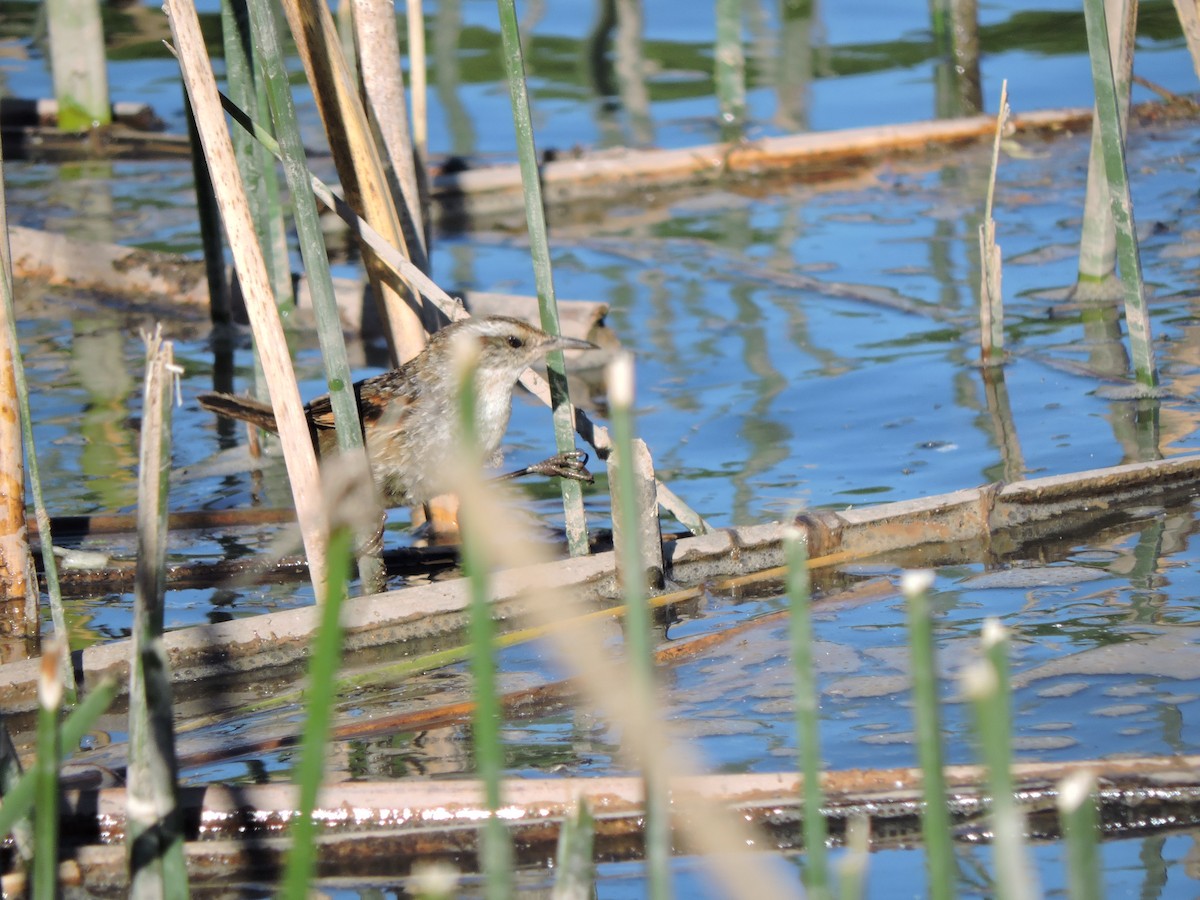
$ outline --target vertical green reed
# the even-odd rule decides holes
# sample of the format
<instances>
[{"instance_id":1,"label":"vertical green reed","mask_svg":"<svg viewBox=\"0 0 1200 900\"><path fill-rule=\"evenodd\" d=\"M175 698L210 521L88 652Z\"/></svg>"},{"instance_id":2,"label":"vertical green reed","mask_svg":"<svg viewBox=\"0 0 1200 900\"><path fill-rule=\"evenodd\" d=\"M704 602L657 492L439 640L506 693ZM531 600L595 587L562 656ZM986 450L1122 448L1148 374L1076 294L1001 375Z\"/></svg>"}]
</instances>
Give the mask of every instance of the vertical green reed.
<instances>
[{"instance_id":1,"label":"vertical green reed","mask_svg":"<svg viewBox=\"0 0 1200 900\"><path fill-rule=\"evenodd\" d=\"M282 304L293 296L277 175L273 161L263 147L245 132L235 129L231 134L234 150L245 187L245 195L264 260L276 304ZM227 90L232 101L256 121L266 121L260 110L263 101L261 80L257 74L258 56L257 46L251 38L247 0L221 0L221 16ZM255 354L255 394L258 399L269 403L269 394L256 347Z\"/></svg>"},{"instance_id":2,"label":"vertical green reed","mask_svg":"<svg viewBox=\"0 0 1200 900\"><path fill-rule=\"evenodd\" d=\"M53 900L58 894L58 874L59 768L62 752L58 719L62 698L62 686L58 676L59 657L64 653L64 646L57 641L48 641L43 649L38 685L39 704L37 721L35 775L36 781L36 810L34 820L33 900Z\"/></svg>"},{"instance_id":3,"label":"vertical green reed","mask_svg":"<svg viewBox=\"0 0 1200 900\"><path fill-rule=\"evenodd\" d=\"M352 529L343 525L334 529L329 540L326 592L320 611L320 624L315 637L309 662L305 709L305 722L296 779L298 794L297 811L290 830L291 840L283 881L282 895L290 900L301 900L309 896L310 882L316 871L315 825L313 815L323 777L326 751L335 696L336 674L341 659L343 631L340 618L349 578L354 539Z\"/></svg>"},{"instance_id":4,"label":"vertical green reed","mask_svg":"<svg viewBox=\"0 0 1200 900\"><path fill-rule=\"evenodd\" d=\"M634 394L634 373L632 356L622 352L608 366L607 382L614 455L619 463L615 468L619 501L617 512L626 519L618 530L621 542L617 549L618 572L624 595L626 613L625 634L628 662L638 695L636 701L645 716L655 715L656 679L652 616L648 605L643 552L638 540L639 510L633 463L634 449L633 402ZM669 800L661 761L653 752L642 759L645 799L644 833L649 897L659 900L671 896L671 830Z\"/></svg>"},{"instance_id":5,"label":"vertical green reed","mask_svg":"<svg viewBox=\"0 0 1200 900\"><path fill-rule=\"evenodd\" d=\"M716 0L716 33L714 71L715 88L719 104L721 130L724 140L734 140L738 138L745 123L746 109L746 94L745 61L742 40L742 0Z\"/></svg>"},{"instance_id":6,"label":"vertical green reed","mask_svg":"<svg viewBox=\"0 0 1200 900\"><path fill-rule=\"evenodd\" d=\"M282 51L275 8L272 0L248 0L251 28L278 148L292 204L298 239L311 294L339 449L348 452L361 452L364 441L324 237L311 187L308 168ZM359 559L359 573L368 590L382 590L385 575L380 558L363 553Z\"/></svg>"},{"instance_id":7,"label":"vertical green reed","mask_svg":"<svg viewBox=\"0 0 1200 900\"><path fill-rule=\"evenodd\" d=\"M929 593L933 580L932 572L912 571L904 574L901 585L907 604L913 690L914 720L919 765L922 771L923 802L921 817L931 900L948 900L955 895L955 863L945 781L939 706L936 653Z\"/></svg>"},{"instance_id":8,"label":"vertical green reed","mask_svg":"<svg viewBox=\"0 0 1200 900\"><path fill-rule=\"evenodd\" d=\"M593 900L595 889L593 854L594 836L594 818L586 801L581 798L573 815L567 817L562 824L556 849L554 869L555 875L553 894L554 900Z\"/></svg>"},{"instance_id":9,"label":"vertical green reed","mask_svg":"<svg viewBox=\"0 0 1200 900\"><path fill-rule=\"evenodd\" d=\"M839 900L859 900L865 896L866 876L869 860L870 820L865 816L854 816L846 825L846 852L839 863Z\"/></svg>"},{"instance_id":10,"label":"vertical green reed","mask_svg":"<svg viewBox=\"0 0 1200 900\"><path fill-rule=\"evenodd\" d=\"M1120 299L1124 288L1116 275L1117 261L1116 233L1105 171L1104 153L1098 116L1094 112L1089 153L1087 181L1079 246L1078 278L1073 295L1081 299L1110 300ZM1128 123L1128 111L1136 30L1137 0L1104 0L1108 35L1123 133ZM1181 4L1175 4L1182 17Z\"/></svg>"},{"instance_id":11,"label":"vertical green reed","mask_svg":"<svg viewBox=\"0 0 1200 900\"><path fill-rule=\"evenodd\" d=\"M813 662L813 636L810 583L807 565L807 538L798 528L789 528L784 535L784 555L787 567L787 591L791 613L789 618L792 660L795 680L795 711L801 767L804 783L804 847L806 856L805 881L810 897L821 898L830 896L826 822L823 808L824 800L821 782L822 764L819 741L819 692Z\"/></svg>"},{"instance_id":12,"label":"vertical green reed","mask_svg":"<svg viewBox=\"0 0 1200 900\"><path fill-rule=\"evenodd\" d=\"M477 770L484 787L485 802L489 812L482 834L480 856L487 900L502 900L512 895L512 847L506 827L498 815L501 806L504 759L500 731L502 712L496 680L496 629L489 600L492 560L485 531L487 524L482 513L480 493L487 488L477 482L462 493L462 508L460 516L462 569L468 581L469 599L469 633L474 700L473 739ZM475 358L460 359L459 419L464 472L475 473L483 470L476 427ZM475 348L460 348L464 357Z\"/></svg>"},{"instance_id":13,"label":"vertical green reed","mask_svg":"<svg viewBox=\"0 0 1200 900\"><path fill-rule=\"evenodd\" d=\"M1158 378L1149 315L1145 300L1143 279L1125 156L1120 100L1114 78L1104 0L1085 0L1084 9L1096 104L1110 202L1116 229L1117 256L1124 290L1126 320L1133 359L1135 379L1148 389L1157 386Z\"/></svg>"},{"instance_id":14,"label":"vertical green reed","mask_svg":"<svg viewBox=\"0 0 1200 900\"><path fill-rule=\"evenodd\" d=\"M548 242L544 205L525 75L525 70L514 0L497 0L506 74L509 86L523 189L527 222L542 328L549 333L559 335L560 327ZM575 450L574 413L568 393L564 358L561 351L555 351L547 356L547 375L551 394L556 441L559 453ZM588 553L587 529L580 483L571 479L559 479L563 496L568 544L572 557Z\"/></svg>"},{"instance_id":15,"label":"vertical green reed","mask_svg":"<svg viewBox=\"0 0 1200 900\"><path fill-rule=\"evenodd\" d=\"M964 692L971 701L980 753L987 772L987 781L991 800L990 813L993 835L992 843L996 896L1000 900L1025 900L1037 896L1030 862L1024 852L1024 818L1016 802L1011 768L1012 760L1011 747L1012 731L1008 655L1009 643L1006 629L996 619L987 619L984 624L981 638L982 658L967 669L962 676Z\"/></svg>"},{"instance_id":16,"label":"vertical green reed","mask_svg":"<svg viewBox=\"0 0 1200 900\"><path fill-rule=\"evenodd\" d=\"M50 63L58 107L58 128L65 131L78 131L111 124L111 111L104 34L99 0L46 0Z\"/></svg>"},{"instance_id":17,"label":"vertical green reed","mask_svg":"<svg viewBox=\"0 0 1200 900\"><path fill-rule=\"evenodd\" d=\"M1098 850L1098 820L1094 792L1096 784L1094 775L1087 771L1078 771L1066 777L1059 783L1057 801L1065 846L1068 870L1068 897L1072 900L1103 900L1104 894Z\"/></svg>"}]
</instances>

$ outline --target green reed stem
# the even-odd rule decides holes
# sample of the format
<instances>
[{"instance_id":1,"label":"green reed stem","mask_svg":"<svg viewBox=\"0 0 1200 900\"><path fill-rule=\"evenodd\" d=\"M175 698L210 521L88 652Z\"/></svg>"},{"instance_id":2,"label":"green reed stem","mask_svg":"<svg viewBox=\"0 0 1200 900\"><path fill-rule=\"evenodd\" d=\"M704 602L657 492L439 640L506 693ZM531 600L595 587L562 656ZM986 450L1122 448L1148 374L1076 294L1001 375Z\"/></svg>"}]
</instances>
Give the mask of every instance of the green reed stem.
<instances>
[{"instance_id":1,"label":"green reed stem","mask_svg":"<svg viewBox=\"0 0 1200 900\"><path fill-rule=\"evenodd\" d=\"M715 87L720 109L720 130L725 140L734 140L739 136L745 120L746 102L745 58L742 41L742 0L716 0L716 33L714 71Z\"/></svg>"},{"instance_id":2,"label":"green reed stem","mask_svg":"<svg viewBox=\"0 0 1200 900\"><path fill-rule=\"evenodd\" d=\"M277 173L269 153L248 135L234 131L232 138L245 185L248 200L277 304L292 300L292 282ZM232 99L253 118L260 119L267 100L265 87L259 74L261 63L257 42L252 38L248 0L221 0L221 16L228 91Z\"/></svg>"},{"instance_id":3,"label":"green reed stem","mask_svg":"<svg viewBox=\"0 0 1200 900\"><path fill-rule=\"evenodd\" d=\"M929 592L933 574L926 572L907 572L902 581L902 590L907 601L915 728L919 765L922 771L923 802L921 817L931 900L947 900L955 896L955 861L944 774L936 656Z\"/></svg>"},{"instance_id":4,"label":"green reed stem","mask_svg":"<svg viewBox=\"0 0 1200 900\"><path fill-rule=\"evenodd\" d=\"M1104 900L1104 894L1098 850L1099 826L1094 794L1096 782L1092 772L1078 771L1059 782L1057 802L1066 848L1068 872L1068 897L1072 900Z\"/></svg>"},{"instance_id":5,"label":"green reed stem","mask_svg":"<svg viewBox=\"0 0 1200 900\"><path fill-rule=\"evenodd\" d=\"M118 682L109 676L96 685L67 717L60 727L59 747L63 759L68 758L84 737L95 725L114 700L118 692ZM4 794L3 802L0 806L0 837L8 835L18 823L34 809L38 787L38 773L36 768L23 774L13 787Z\"/></svg>"},{"instance_id":6,"label":"green reed stem","mask_svg":"<svg viewBox=\"0 0 1200 900\"><path fill-rule=\"evenodd\" d=\"M1024 853L1024 818L1016 802L1011 767L1011 695L1009 679L1007 632L998 621L989 618L984 625L982 638L983 658L965 672L963 678L964 690L972 703L980 753L986 769L991 802L990 815L993 833L993 868L997 900L1027 900L1036 896L1029 862Z\"/></svg>"},{"instance_id":7,"label":"green reed stem","mask_svg":"<svg viewBox=\"0 0 1200 900\"><path fill-rule=\"evenodd\" d=\"M58 893L59 769L62 745L58 719L62 698L62 686L58 679L59 658L66 648L57 641L48 641L43 650L38 687L37 745L35 766L36 804L34 823L33 898L37 900L54 900Z\"/></svg>"},{"instance_id":8,"label":"green reed stem","mask_svg":"<svg viewBox=\"0 0 1200 900\"><path fill-rule=\"evenodd\" d=\"M504 756L500 732L503 713L497 685L496 630L490 603L490 574L493 563L489 550L481 493L486 487L479 481L462 493L463 508L460 517L463 574L468 579L469 602L469 633L474 702L473 719L473 741L478 773L483 785L489 815L485 823L481 840L481 868L485 881L484 893L487 900L504 900L512 895L512 846L506 827L498 815L501 806ZM463 360L458 401L458 413L464 451L463 470L474 473L482 470L476 424L475 359Z\"/></svg>"},{"instance_id":9,"label":"green reed stem","mask_svg":"<svg viewBox=\"0 0 1200 900\"><path fill-rule=\"evenodd\" d=\"M1088 171L1079 249L1079 276L1075 293L1076 297L1101 300L1120 299L1124 288L1116 275L1117 261L1116 231L1112 213L1105 171L1104 152L1098 116L1094 114L1089 152ZM1127 129L1137 13L1137 0L1105 0L1106 20L1123 132Z\"/></svg>"},{"instance_id":10,"label":"green reed stem","mask_svg":"<svg viewBox=\"0 0 1200 900\"><path fill-rule=\"evenodd\" d=\"M297 810L290 829L291 843L284 874L282 895L290 900L301 900L309 896L311 879L316 871L315 825L313 817L324 772L325 759L335 694L335 676L341 660L343 631L340 617L349 578L354 541L353 531L344 526L335 529L330 536L328 547L328 569L324 601L320 609L321 621L315 637L308 669L308 686L305 710L305 722L299 761L295 775L299 793Z\"/></svg>"},{"instance_id":11,"label":"green reed stem","mask_svg":"<svg viewBox=\"0 0 1200 900\"><path fill-rule=\"evenodd\" d=\"M324 237L311 187L306 158L282 52L275 6L270 0L248 0L252 32L280 157L291 198L298 239L310 290L331 404L338 447L344 452L361 452L364 445L363 435ZM385 573L379 556L364 553L358 558L359 574L368 591L381 590L385 582ZM262 144L255 142L265 154L269 152Z\"/></svg>"},{"instance_id":12,"label":"green reed stem","mask_svg":"<svg viewBox=\"0 0 1200 900\"><path fill-rule=\"evenodd\" d=\"M804 878L809 897L828 898L830 894L826 820L823 809L824 797L821 783L822 763L819 741L820 718L819 713L820 695L813 662L813 633L810 582L807 564L807 537L798 529L790 528L784 533L783 548L787 569L787 591L791 613L789 618L792 662L796 687L795 712L801 767L804 784L804 807L803 826L806 861Z\"/></svg>"},{"instance_id":13,"label":"green reed stem","mask_svg":"<svg viewBox=\"0 0 1200 900\"><path fill-rule=\"evenodd\" d=\"M525 70L514 0L497 0L506 76L509 85L525 204L527 223L542 329L553 335L560 335L560 325L549 250L544 205L525 75ZM575 450L574 412L568 392L564 356L557 350L546 356L547 378L550 389L557 449L560 453ZM588 551L587 529L580 483L571 479L560 479L564 505L566 533L571 556L586 555Z\"/></svg>"},{"instance_id":14,"label":"green reed stem","mask_svg":"<svg viewBox=\"0 0 1200 900\"><path fill-rule=\"evenodd\" d=\"M1096 104L1110 201L1116 232L1118 262L1125 295L1125 310L1136 381L1151 389L1159 383L1148 310L1145 301L1143 279L1125 156L1120 100L1113 73L1104 0L1085 0L1084 9Z\"/></svg>"},{"instance_id":15,"label":"green reed stem","mask_svg":"<svg viewBox=\"0 0 1200 900\"><path fill-rule=\"evenodd\" d=\"M635 481L633 412L634 382L632 357L622 353L609 365L608 384L613 450L617 465L610 467L610 477L616 477L618 502L614 511L623 520L616 530L620 541L617 551L618 573L623 588L626 611L625 636L628 662L638 695L639 707L647 718L654 715L656 678L652 615L647 599L644 557L638 538L639 505ZM671 897L671 830L669 800L661 761L647 754L642 760L645 797L645 850L647 867L648 895L655 900ZM655 725L651 722L644 722L647 731Z\"/></svg>"},{"instance_id":16,"label":"green reed stem","mask_svg":"<svg viewBox=\"0 0 1200 900\"><path fill-rule=\"evenodd\" d=\"M868 816L858 815L850 819L846 826L846 852L839 864L839 900L858 900L866 896L866 876L869 860L870 822Z\"/></svg>"},{"instance_id":17,"label":"green reed stem","mask_svg":"<svg viewBox=\"0 0 1200 900\"><path fill-rule=\"evenodd\" d=\"M111 124L112 117L102 16L98 0L46 0L46 15L53 86L58 105L58 128L62 131L78 131Z\"/></svg>"},{"instance_id":18,"label":"green reed stem","mask_svg":"<svg viewBox=\"0 0 1200 900\"><path fill-rule=\"evenodd\" d=\"M586 801L581 798L573 814L565 818L562 824L557 844L554 864L555 876L553 894L554 900L591 900L595 895L595 880L593 856L594 834L594 818Z\"/></svg>"}]
</instances>

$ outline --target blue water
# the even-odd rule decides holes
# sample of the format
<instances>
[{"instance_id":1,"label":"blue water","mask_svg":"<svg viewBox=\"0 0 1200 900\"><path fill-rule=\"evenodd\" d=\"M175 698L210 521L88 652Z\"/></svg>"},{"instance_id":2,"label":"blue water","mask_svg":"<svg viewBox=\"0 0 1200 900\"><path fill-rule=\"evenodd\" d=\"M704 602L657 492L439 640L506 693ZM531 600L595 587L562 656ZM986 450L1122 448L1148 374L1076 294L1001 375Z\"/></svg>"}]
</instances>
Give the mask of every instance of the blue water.
<instances>
[{"instance_id":1,"label":"blue water","mask_svg":"<svg viewBox=\"0 0 1200 900\"><path fill-rule=\"evenodd\" d=\"M1196 127L1157 123L1130 129L1129 164L1160 367L1172 394L1153 410L1105 394L1128 370L1111 310L1067 304L1060 294L1074 282L1087 154L1087 137L1006 142L995 200L1011 360L1003 369L1009 409L989 408L976 360L977 226L991 157L984 146L926 161L888 162L851 181L803 186L778 181L620 205L598 221L554 220L551 239L558 296L608 302L608 324L636 355L638 427L665 482L717 526L778 520L808 506L837 508L932 495L1016 475L1058 474L1196 449L1196 235L1200 233ZM957 672L974 657L982 619L996 615L1011 629L1016 749L1023 760L1200 752L1200 663L1193 661L1200 617L1193 510L1148 510L1058 556L1023 582L986 583L984 566L954 566L939 572L935 596L948 758L973 761L970 714L958 697ZM47 308L33 286L20 327L48 503L55 513L113 512L134 507L143 317L128 317L114 301L61 291ZM936 107L935 59L924 2L824 4L810 24L812 60L795 55L773 3L747 7L749 71L747 137L930 119ZM722 139L711 81L713 10L677 2L646 3L647 118L640 120L618 91L597 90L580 71L579 46L595 15L592 5L571 0L522 9L538 146L601 148L624 143L677 147ZM913 765L903 605L893 591L871 601L832 600L815 607L824 757L836 768ZM776 771L796 764L786 625L763 623L734 642L666 668L670 713L710 771ZM81 237L195 254L199 247L189 164L179 161L57 166L13 161L4 166L10 221ZM1038 5L1010 0L982 8L984 106L993 109L1004 78L1016 111L1090 105L1090 79L1074 1ZM441 5L462 27L454 67L440 59L431 77L431 150L493 162L514 158L491 0ZM261 483L239 474L183 479L232 441L193 400L212 384L213 354L206 329L167 324L185 373L174 428L172 509L224 508L288 503L281 467L268 467ZM511 771L524 776L622 772L618 734L596 715L573 711L506 727ZM433 274L447 288L534 293L525 237L501 229L437 235ZM1110 896L1189 897L1190 837L1119 840L1103 848ZM470 772L472 762L464 731L355 742L348 776ZM306 587L177 590L167 597L167 626L178 627L311 603ZM1196 77L1165 2L1143 3L1136 73L1179 93L1194 91ZM152 49L110 63L114 97L151 102L172 131L182 130L182 100L171 60ZM751 597L715 588L670 631L673 639L749 620L779 608L776 594ZM69 601L75 646L128 634L129 597L109 595ZM899 849L871 855L871 897L923 894L921 856ZM278 544L275 528L232 536L193 536L171 546L178 560L259 554ZM184 769L189 782L290 778L293 754L285 752ZM549 445L547 412L519 399L505 447L512 467L542 458ZM414 696L460 698L469 683L463 670L451 670L369 697L379 708L404 709ZM26 35L16 40L27 56L0 63L8 90L23 97L50 93L40 45ZM501 668L513 684L562 675L538 646L506 651ZM601 897L642 896L640 866L602 866ZM303 396L323 392L314 339L294 339ZM960 847L968 896L986 896L987 849ZM1033 849L1047 895L1063 894L1058 845ZM687 859L675 867L679 896L706 895L705 871ZM200 736L220 740L295 719L290 709ZM523 504L552 531L562 526L560 504L541 490ZM599 489L585 495L591 526L608 526L608 497ZM315 112L303 91L296 92L311 145L318 144ZM389 543L411 542L403 510L389 523ZM380 372L378 360L352 347L358 375ZM234 356L241 388L252 364L244 341ZM1005 419L1020 446L1003 449L996 423ZM863 578L896 578L893 567L855 568ZM802 78L782 79L785 64L801 67Z\"/></svg>"}]
</instances>

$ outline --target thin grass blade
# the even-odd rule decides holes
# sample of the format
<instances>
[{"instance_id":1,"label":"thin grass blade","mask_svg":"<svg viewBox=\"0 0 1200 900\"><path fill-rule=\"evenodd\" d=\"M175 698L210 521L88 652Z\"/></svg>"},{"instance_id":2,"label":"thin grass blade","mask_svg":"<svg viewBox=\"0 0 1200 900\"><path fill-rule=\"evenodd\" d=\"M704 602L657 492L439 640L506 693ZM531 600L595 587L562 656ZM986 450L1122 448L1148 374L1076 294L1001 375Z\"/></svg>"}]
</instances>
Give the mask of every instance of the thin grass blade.
<instances>
[{"instance_id":1,"label":"thin grass blade","mask_svg":"<svg viewBox=\"0 0 1200 900\"><path fill-rule=\"evenodd\" d=\"M787 565L787 591L790 610L790 641L795 684L795 713L803 785L805 872L805 884L810 896L817 899L830 897L827 833L821 777L822 767L819 736L819 713L820 695L814 669L812 647L814 638L812 625L810 581L807 565L807 537L797 528L790 528L784 536L784 555Z\"/></svg>"}]
</instances>

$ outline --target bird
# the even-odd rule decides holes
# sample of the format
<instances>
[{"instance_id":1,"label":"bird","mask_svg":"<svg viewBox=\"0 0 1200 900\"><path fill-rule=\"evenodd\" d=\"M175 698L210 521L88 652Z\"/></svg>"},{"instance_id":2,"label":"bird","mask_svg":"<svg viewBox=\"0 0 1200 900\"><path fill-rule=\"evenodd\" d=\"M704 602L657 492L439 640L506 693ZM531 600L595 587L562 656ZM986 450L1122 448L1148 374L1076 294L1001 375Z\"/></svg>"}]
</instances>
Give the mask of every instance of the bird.
<instances>
[{"instance_id":1,"label":"bird","mask_svg":"<svg viewBox=\"0 0 1200 900\"><path fill-rule=\"evenodd\" d=\"M596 345L584 340L553 335L507 315L459 319L434 333L420 354L397 368L356 382L353 386L370 465L382 499L387 506L416 506L455 489L451 464L460 442L458 394L464 347L475 358L475 433L485 463L494 466L503 460L499 446L509 423L514 387L525 369L554 350L596 349ZM261 401L225 393L207 392L197 395L199 406L226 417L241 420L272 432L278 431L273 409ZM303 409L319 456L327 459L338 452L331 401L328 393L311 401ZM510 478L540 473L591 483L593 478L586 468L587 453L570 451L501 477Z\"/></svg>"}]
</instances>

